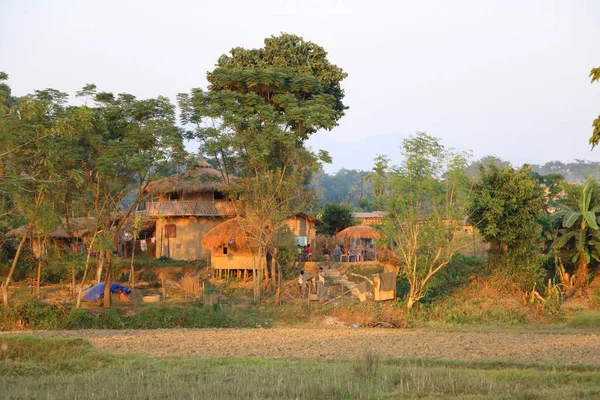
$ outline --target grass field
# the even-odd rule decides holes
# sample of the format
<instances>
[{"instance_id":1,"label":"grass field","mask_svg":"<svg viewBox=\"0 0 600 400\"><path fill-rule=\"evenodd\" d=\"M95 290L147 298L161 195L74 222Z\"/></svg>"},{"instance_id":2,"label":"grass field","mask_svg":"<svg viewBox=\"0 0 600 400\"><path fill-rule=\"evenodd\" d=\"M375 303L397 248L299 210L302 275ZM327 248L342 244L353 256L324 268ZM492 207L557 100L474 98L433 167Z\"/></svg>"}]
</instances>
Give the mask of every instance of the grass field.
<instances>
[{"instance_id":1,"label":"grass field","mask_svg":"<svg viewBox=\"0 0 600 400\"><path fill-rule=\"evenodd\" d=\"M384 399L400 398L523 399L595 399L600 397L600 368L591 366L568 366L491 362L462 362L431 360L393 360L379 361L377 355L368 351L358 360L317 360L295 359L280 360L250 359L183 358L158 359L140 356L121 356L106 354L95 349L86 341L78 339L44 339L14 336L0 338L0 379L1 397L8 399L57 399L62 398L93 399L116 398L139 399Z\"/></svg>"}]
</instances>

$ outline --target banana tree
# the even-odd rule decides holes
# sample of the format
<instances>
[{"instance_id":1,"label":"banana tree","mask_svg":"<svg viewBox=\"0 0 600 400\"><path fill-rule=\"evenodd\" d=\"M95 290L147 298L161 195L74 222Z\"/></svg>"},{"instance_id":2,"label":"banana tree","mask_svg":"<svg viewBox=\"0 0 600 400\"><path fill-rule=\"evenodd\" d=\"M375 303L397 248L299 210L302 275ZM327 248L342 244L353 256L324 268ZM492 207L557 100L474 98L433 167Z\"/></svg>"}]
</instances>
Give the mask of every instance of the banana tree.
<instances>
[{"instance_id":1,"label":"banana tree","mask_svg":"<svg viewBox=\"0 0 600 400\"><path fill-rule=\"evenodd\" d=\"M553 244L553 249L557 252L570 255L572 264L576 265L575 272L575 285L582 288L586 286L588 282L588 266L592 259L600 262L600 228L598 224L598 213L600 213L600 205L590 208L593 190L596 185L594 181L588 181L584 187L578 200L578 210L565 205L557 205L558 211L552 215L557 220L561 220L562 229L558 229L558 235Z\"/></svg>"}]
</instances>

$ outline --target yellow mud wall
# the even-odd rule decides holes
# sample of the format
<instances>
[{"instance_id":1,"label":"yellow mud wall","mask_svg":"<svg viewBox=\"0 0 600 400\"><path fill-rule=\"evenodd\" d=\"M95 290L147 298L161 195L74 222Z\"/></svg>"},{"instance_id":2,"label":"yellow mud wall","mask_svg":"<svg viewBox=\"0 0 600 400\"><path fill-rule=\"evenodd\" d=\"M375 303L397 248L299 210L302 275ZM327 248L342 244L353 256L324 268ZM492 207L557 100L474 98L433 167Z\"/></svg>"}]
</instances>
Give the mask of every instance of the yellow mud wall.
<instances>
[{"instance_id":1,"label":"yellow mud wall","mask_svg":"<svg viewBox=\"0 0 600 400\"><path fill-rule=\"evenodd\" d=\"M214 269L252 269L254 260L253 256L249 253L236 253L230 250L227 254L222 254L222 248L212 252L211 261L211 267Z\"/></svg>"},{"instance_id":2,"label":"yellow mud wall","mask_svg":"<svg viewBox=\"0 0 600 400\"><path fill-rule=\"evenodd\" d=\"M210 257L210 251L206 248L202 248L201 241L205 233L217 225L223 222L223 218L191 217L174 217L170 218L158 219L156 225L156 258L163 256L167 256L173 259L178 260L191 261L195 260L206 259ZM164 225L173 224L176 226L176 238L168 238L164 237Z\"/></svg>"}]
</instances>

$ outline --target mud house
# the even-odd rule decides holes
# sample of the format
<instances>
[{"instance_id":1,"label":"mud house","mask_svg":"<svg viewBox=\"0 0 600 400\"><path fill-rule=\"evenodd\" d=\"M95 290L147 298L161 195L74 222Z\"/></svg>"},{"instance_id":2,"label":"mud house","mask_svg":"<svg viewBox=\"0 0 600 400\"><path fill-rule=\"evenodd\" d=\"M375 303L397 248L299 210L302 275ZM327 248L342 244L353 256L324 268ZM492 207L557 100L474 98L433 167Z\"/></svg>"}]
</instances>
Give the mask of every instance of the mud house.
<instances>
[{"instance_id":1,"label":"mud house","mask_svg":"<svg viewBox=\"0 0 600 400\"><path fill-rule=\"evenodd\" d=\"M257 254L256 250L252 245L248 235L249 231L251 236L253 228L244 223L243 219L236 217L218 225L206 233L202 241L202 246L211 250L210 264L218 276L233 274L241 278L247 278L254 265ZM287 220L287 226L293 234L297 244L305 245L309 244L314 245L316 239L315 228L319 220L305 213L298 213Z\"/></svg>"},{"instance_id":2,"label":"mud house","mask_svg":"<svg viewBox=\"0 0 600 400\"><path fill-rule=\"evenodd\" d=\"M236 215L233 204L222 191L226 183L225 177L204 160L202 155L197 164L189 170L149 183L146 190L151 196L150 201L146 202L146 214L156 221L155 241L156 247L155 258L166 257L178 260L196 260L208 258L210 254L208 249L202 246L202 239L207 232L227 219Z\"/></svg>"}]
</instances>

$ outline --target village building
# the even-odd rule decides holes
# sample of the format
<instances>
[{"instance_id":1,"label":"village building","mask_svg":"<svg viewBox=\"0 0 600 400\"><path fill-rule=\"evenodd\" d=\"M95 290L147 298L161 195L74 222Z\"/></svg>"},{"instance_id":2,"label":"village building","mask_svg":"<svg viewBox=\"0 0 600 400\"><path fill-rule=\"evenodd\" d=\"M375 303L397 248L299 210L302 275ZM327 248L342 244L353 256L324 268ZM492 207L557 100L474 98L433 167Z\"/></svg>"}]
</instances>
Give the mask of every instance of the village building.
<instances>
[{"instance_id":1,"label":"village building","mask_svg":"<svg viewBox=\"0 0 600 400\"><path fill-rule=\"evenodd\" d=\"M156 246L155 258L166 257L178 260L190 261L209 258L210 253L209 249L202 246L201 242L206 232L235 215L235 210L232 202L228 200L227 195L221 191L226 184L226 180L222 173L216 170L200 156L198 163L189 170L152 182L147 185L146 190L151 196L150 200L146 202L146 214L156 222L154 241Z\"/></svg>"},{"instance_id":2,"label":"village building","mask_svg":"<svg viewBox=\"0 0 600 400\"><path fill-rule=\"evenodd\" d=\"M375 211L371 212L356 212L352 214L353 218L358 221L360 225L380 225L383 223L383 219L387 214L387 212L379 211Z\"/></svg>"},{"instance_id":3,"label":"village building","mask_svg":"<svg viewBox=\"0 0 600 400\"><path fill-rule=\"evenodd\" d=\"M241 253L241 247L231 249L215 246L215 240L204 243L203 239L208 232L218 227L214 234L231 232L237 219L230 220L237 215L234 205L222 191L227 184L224 175L209 164L200 156L199 162L189 170L149 183L145 189L152 197L145 203L145 213L156 222L155 234L153 239L156 247L155 258L166 257L177 260L190 261L210 258L212 252L211 264L218 268L230 269L233 264L241 266L237 269L252 269L250 257ZM317 219L305 213L299 213L289 219L287 223L298 244L305 245L315 243ZM233 241L239 232L234 229ZM229 260L225 268L225 259Z\"/></svg>"}]
</instances>

